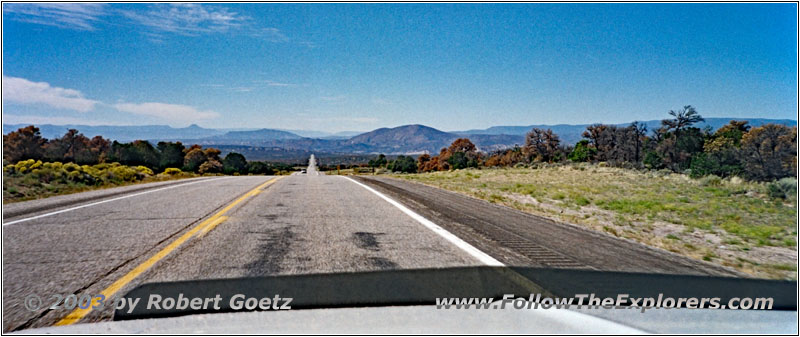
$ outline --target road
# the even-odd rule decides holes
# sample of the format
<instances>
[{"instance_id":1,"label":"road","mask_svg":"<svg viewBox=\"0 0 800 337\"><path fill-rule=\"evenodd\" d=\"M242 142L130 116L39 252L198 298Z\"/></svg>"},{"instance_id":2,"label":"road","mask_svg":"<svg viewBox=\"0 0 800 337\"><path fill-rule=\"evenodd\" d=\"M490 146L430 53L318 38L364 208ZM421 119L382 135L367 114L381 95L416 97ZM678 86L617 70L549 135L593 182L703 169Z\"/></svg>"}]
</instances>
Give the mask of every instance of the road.
<instances>
[{"instance_id":1,"label":"road","mask_svg":"<svg viewBox=\"0 0 800 337\"><path fill-rule=\"evenodd\" d=\"M109 320L112 310L73 310L41 308L32 312L24 307L25 298L34 293L46 301L54 294L122 294L141 283L151 282L291 274L319 273L481 265L527 265L570 268L711 275L735 275L731 271L600 234L551 221L442 190L388 178L327 176L318 171L312 155L306 173L280 177L260 176L213 177L187 181L69 205L40 206L47 200L29 201L15 207L24 210L3 218L3 332L67 323Z\"/></svg>"}]
</instances>

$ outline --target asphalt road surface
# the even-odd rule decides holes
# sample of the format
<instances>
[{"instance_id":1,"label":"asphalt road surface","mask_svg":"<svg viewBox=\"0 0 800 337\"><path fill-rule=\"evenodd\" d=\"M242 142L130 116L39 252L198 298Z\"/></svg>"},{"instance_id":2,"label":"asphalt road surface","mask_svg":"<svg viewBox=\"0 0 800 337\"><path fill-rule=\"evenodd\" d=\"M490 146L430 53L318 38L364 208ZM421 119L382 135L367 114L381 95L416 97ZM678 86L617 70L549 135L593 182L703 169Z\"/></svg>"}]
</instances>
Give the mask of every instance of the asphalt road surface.
<instances>
[{"instance_id":1,"label":"asphalt road surface","mask_svg":"<svg viewBox=\"0 0 800 337\"><path fill-rule=\"evenodd\" d=\"M13 215L3 217L3 332L67 323L109 320L113 311L49 309L54 294L98 294L121 295L139 284L149 282L273 275L481 265L528 265L548 267L712 275L738 275L732 271L582 229L558 223L449 192L388 178L327 176L318 172L312 155L306 173L280 177L258 176L215 177L180 181L112 195L67 205L39 200L15 204ZM45 302L36 310L27 310L24 300L33 293ZM80 198L82 194L60 198Z\"/></svg>"}]
</instances>

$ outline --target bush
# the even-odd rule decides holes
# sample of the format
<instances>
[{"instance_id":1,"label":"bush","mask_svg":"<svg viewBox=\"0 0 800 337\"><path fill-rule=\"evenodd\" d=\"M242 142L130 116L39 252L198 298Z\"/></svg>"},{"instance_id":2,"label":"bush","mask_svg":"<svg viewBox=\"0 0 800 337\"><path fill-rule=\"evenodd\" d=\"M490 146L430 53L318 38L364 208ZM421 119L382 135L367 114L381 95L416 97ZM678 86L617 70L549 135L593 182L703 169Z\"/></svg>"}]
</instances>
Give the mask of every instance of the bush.
<instances>
[{"instance_id":1,"label":"bush","mask_svg":"<svg viewBox=\"0 0 800 337\"><path fill-rule=\"evenodd\" d=\"M700 179L700 185L703 186L719 186L722 184L722 180L719 176L713 175L709 175Z\"/></svg>"},{"instance_id":2,"label":"bush","mask_svg":"<svg viewBox=\"0 0 800 337\"><path fill-rule=\"evenodd\" d=\"M131 167L125 166L117 166L110 168L107 172L107 178L110 180L122 182L134 181L137 177L137 171Z\"/></svg>"},{"instance_id":3,"label":"bush","mask_svg":"<svg viewBox=\"0 0 800 337\"><path fill-rule=\"evenodd\" d=\"M768 195L773 198L780 199L785 199L790 198L796 194L797 190L797 178L783 178L781 179L767 184Z\"/></svg>"},{"instance_id":4,"label":"bush","mask_svg":"<svg viewBox=\"0 0 800 337\"><path fill-rule=\"evenodd\" d=\"M166 168L164 172L162 172L168 175L178 175L182 173L184 171L182 171L178 168Z\"/></svg>"}]
</instances>

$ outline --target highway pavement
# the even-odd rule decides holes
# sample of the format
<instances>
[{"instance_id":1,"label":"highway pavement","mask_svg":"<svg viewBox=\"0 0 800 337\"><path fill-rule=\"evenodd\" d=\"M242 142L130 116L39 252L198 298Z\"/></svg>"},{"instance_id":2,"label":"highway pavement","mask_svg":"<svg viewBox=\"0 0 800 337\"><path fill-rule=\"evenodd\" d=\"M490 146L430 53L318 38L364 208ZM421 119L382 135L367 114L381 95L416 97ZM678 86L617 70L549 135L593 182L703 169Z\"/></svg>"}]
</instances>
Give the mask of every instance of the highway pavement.
<instances>
[{"instance_id":1,"label":"highway pavement","mask_svg":"<svg viewBox=\"0 0 800 337\"><path fill-rule=\"evenodd\" d=\"M114 293L120 295L136 285L147 282L285 274L336 272L480 265L481 261L422 225L399 209L348 178L320 175L312 164L306 174L280 177L258 176L216 177L180 184L176 187L94 205L48 216L46 211L4 219L3 236L3 331L54 325L71 314L71 310L41 308L35 311L26 310L24 300L31 294L39 295L47 305L50 296L57 294L99 294L113 285L120 285ZM111 319L112 310L93 310L82 314L77 321L86 322ZM150 259L178 240L186 238L190 237L155 262ZM191 232L194 228L211 224L214 229ZM129 274L143 265L145 270L131 278Z\"/></svg>"},{"instance_id":2,"label":"highway pavement","mask_svg":"<svg viewBox=\"0 0 800 337\"><path fill-rule=\"evenodd\" d=\"M235 176L194 179L123 193L112 193L106 199L97 194L87 201L63 202L29 201L14 206L15 212L3 218L3 331L111 319L111 305L103 310L49 309L52 295L97 294L120 296L140 283L257 276L507 264L635 271L649 271L712 275L735 275L731 272L627 242L560 225L463 196L397 180L327 176L318 171L312 155L306 173L287 176ZM26 309L25 302L30 295L38 295L44 302L37 310ZM509 237L507 232L520 231L521 236ZM564 242L556 242L560 234Z\"/></svg>"}]
</instances>

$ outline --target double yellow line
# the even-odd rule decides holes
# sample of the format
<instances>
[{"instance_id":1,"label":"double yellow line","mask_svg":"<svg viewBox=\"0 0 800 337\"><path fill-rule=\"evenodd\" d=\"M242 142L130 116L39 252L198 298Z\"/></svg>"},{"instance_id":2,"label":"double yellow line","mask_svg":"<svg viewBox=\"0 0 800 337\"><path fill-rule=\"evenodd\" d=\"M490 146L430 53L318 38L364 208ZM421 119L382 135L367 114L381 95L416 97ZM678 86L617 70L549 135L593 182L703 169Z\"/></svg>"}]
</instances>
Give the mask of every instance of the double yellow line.
<instances>
[{"instance_id":1,"label":"double yellow line","mask_svg":"<svg viewBox=\"0 0 800 337\"><path fill-rule=\"evenodd\" d=\"M260 185L254 189L248 192L212 216L197 225L144 262L113 283L98 294L105 296L106 301L103 305L107 306L114 305L110 302L115 294L137 277L191 238L199 233L198 237L202 237L228 218L224 214L243 201L260 193L265 188L281 178L276 177ZM95 300L87 309L77 308L54 325L60 326L76 323L92 311L92 306L97 305Z\"/></svg>"}]
</instances>

